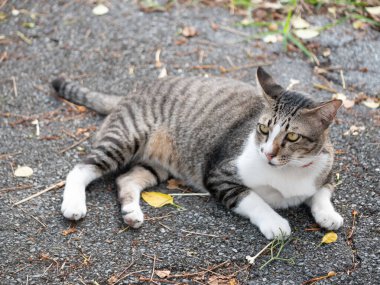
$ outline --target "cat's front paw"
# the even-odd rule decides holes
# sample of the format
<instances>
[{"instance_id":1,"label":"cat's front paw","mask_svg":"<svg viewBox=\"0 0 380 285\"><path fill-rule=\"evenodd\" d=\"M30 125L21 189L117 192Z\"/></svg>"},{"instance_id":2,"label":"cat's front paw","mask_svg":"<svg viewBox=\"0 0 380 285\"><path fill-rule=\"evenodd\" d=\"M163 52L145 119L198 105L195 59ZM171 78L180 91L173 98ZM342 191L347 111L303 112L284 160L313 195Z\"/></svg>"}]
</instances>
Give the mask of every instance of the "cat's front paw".
<instances>
[{"instance_id":1,"label":"cat's front paw","mask_svg":"<svg viewBox=\"0 0 380 285\"><path fill-rule=\"evenodd\" d=\"M285 239L291 234L291 229L288 221L280 216L276 217L274 217L266 219L260 223L259 228L262 233L266 238L271 240L276 238Z\"/></svg>"},{"instance_id":2,"label":"cat's front paw","mask_svg":"<svg viewBox=\"0 0 380 285\"><path fill-rule=\"evenodd\" d=\"M78 220L85 217L87 210L85 200L81 199L76 199L64 198L64 199L61 206L61 211L64 217L71 220Z\"/></svg>"},{"instance_id":3,"label":"cat's front paw","mask_svg":"<svg viewBox=\"0 0 380 285\"><path fill-rule=\"evenodd\" d=\"M130 205L123 206L121 211L123 218L124 222L130 226L131 227L136 229L137 228L141 227L144 221L144 216L142 211L139 205L132 205L134 204Z\"/></svg>"},{"instance_id":4,"label":"cat's front paw","mask_svg":"<svg viewBox=\"0 0 380 285\"><path fill-rule=\"evenodd\" d=\"M336 230L340 228L343 224L343 219L341 215L335 211L319 211L317 212L313 212L313 215L316 221L320 226L329 230Z\"/></svg>"}]
</instances>

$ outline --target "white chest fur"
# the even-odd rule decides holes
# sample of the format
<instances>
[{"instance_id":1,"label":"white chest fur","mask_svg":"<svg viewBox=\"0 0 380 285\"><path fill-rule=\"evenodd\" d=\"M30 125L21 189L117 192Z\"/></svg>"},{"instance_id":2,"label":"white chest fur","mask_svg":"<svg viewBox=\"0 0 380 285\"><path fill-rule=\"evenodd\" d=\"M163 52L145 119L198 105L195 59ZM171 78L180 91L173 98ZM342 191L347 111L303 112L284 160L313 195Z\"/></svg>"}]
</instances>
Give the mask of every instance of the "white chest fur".
<instances>
[{"instance_id":1,"label":"white chest fur","mask_svg":"<svg viewBox=\"0 0 380 285\"><path fill-rule=\"evenodd\" d=\"M291 206L297 205L303 202L308 198L315 194L317 190L315 184L316 178L322 170L327 160L327 155L323 154L319 155L313 162L313 164L305 168L296 166L275 167L270 165L260 156L254 141L254 133L249 138L247 143L242 153L236 161L239 174L244 184L263 198L267 203L276 208L285 208Z\"/></svg>"}]
</instances>

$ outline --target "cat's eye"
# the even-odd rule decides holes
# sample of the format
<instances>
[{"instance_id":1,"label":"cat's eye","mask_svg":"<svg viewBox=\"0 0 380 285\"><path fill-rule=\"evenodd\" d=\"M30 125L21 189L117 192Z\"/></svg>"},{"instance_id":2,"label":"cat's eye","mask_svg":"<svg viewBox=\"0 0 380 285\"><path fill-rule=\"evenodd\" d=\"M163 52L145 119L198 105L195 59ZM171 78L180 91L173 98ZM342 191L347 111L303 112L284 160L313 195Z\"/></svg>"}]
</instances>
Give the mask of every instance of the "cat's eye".
<instances>
[{"instance_id":1,"label":"cat's eye","mask_svg":"<svg viewBox=\"0 0 380 285\"><path fill-rule=\"evenodd\" d=\"M295 142L299 140L302 137L298 134L293 132L291 132L287 134L286 139L291 142Z\"/></svg>"},{"instance_id":2,"label":"cat's eye","mask_svg":"<svg viewBox=\"0 0 380 285\"><path fill-rule=\"evenodd\" d=\"M269 134L269 127L263 124L259 124L258 129L259 127L259 130L262 134L267 135Z\"/></svg>"}]
</instances>

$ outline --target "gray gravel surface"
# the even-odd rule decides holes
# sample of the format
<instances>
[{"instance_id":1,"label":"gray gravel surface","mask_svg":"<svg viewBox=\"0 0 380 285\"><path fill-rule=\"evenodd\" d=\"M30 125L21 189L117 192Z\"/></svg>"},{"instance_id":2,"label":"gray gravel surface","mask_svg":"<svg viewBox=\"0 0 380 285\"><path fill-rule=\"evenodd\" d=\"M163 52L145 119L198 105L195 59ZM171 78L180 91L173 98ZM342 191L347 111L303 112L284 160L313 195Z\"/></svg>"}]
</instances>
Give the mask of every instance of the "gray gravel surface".
<instances>
[{"instance_id":1,"label":"gray gravel surface","mask_svg":"<svg viewBox=\"0 0 380 285\"><path fill-rule=\"evenodd\" d=\"M0 45L0 56L6 54L6 58L0 64L0 245L0 284L106 284L110 277L125 277L119 284L148 284L153 270L170 270L172 275L184 275L177 278L166 278L177 283L206 284L221 275L203 270L219 265L214 271L227 276L243 284L300 284L309 279L335 271L338 275L317 284L380 284L379 173L379 112L358 104L350 109L342 109L332 130L332 138L338 151L334 170L341 182L334 197L336 208L345 218L344 227L337 232L339 237L336 243L318 247L325 231L306 231L314 223L307 207L300 207L282 211L282 215L290 220L294 239L285 246L281 258L293 258L294 264L283 261L276 261L263 268L258 268L269 259L268 253L259 257L255 265L248 267L244 256L257 254L268 242L248 221L229 212L207 197L176 197L176 203L184 207L185 212L169 206L157 210L144 203L142 207L148 219L140 230L126 229L121 219L112 177L95 182L88 189L88 213L85 219L76 223L65 220L59 212L62 189L51 191L15 207L14 203L64 179L68 172L90 148L90 140L63 153L59 151L77 142L72 136L80 129L98 127L103 118L91 112L83 112L58 99L49 89L49 81L63 74L95 90L122 95L139 85L156 78L161 71L155 65L155 52L161 48L161 60L169 75L219 75L254 82L255 67L221 74L219 69L194 69L196 65L216 65L231 69L231 62L236 66L270 63L267 69L286 87L292 78L301 81L295 88L309 93L320 100L332 98L330 93L313 88L314 83L329 84L352 100L361 92L373 97L380 95L380 34L370 29L356 31L347 23L333 28L314 40L320 45L319 52L331 48L330 58L319 57L324 64L335 67L323 77L315 73L312 65L299 53L284 54L279 43L271 46L258 41L245 41L241 35L221 29L213 30L210 23L231 27L241 19L220 8L178 6L169 12L145 14L134 3L127 1L107 1L111 11L105 16L93 16L91 1L9 1L2 10L10 16L0 24L0 33L7 38ZM32 21L28 13L11 16L12 7L38 14L35 29L26 29L21 23ZM191 25L197 29L198 35L179 46L181 28ZM35 172L30 178L15 178L12 171L19 165L29 165ZM365 128L356 135L346 134L352 125ZM40 136L36 136L31 117L39 119ZM331 21L325 15L309 18L316 23ZM352 238L347 238L353 223L352 210L357 211ZM20 31L32 41L29 45L16 34ZM346 80L347 90L342 90L340 68ZM76 227L76 232L64 236L68 227ZM170 193L179 191L166 189L162 184L159 189ZM241 31L251 34L258 32L250 28ZM202 272L196 278L188 273ZM31 186L26 189L14 189L24 185ZM166 284L155 275L156 282Z\"/></svg>"}]
</instances>

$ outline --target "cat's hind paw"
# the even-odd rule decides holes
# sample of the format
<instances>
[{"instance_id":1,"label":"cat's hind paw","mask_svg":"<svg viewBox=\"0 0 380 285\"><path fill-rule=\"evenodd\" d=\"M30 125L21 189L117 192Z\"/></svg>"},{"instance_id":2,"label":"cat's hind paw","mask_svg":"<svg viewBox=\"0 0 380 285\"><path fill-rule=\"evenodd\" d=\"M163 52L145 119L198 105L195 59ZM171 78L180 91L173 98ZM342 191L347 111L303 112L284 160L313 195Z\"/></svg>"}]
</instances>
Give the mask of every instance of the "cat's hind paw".
<instances>
[{"instance_id":1,"label":"cat's hind paw","mask_svg":"<svg viewBox=\"0 0 380 285\"><path fill-rule=\"evenodd\" d=\"M84 218L86 215L87 210L85 201L78 199L77 200L73 199L67 199L67 198L63 200L61 207L61 211L64 217L71 220L78 220Z\"/></svg>"},{"instance_id":2,"label":"cat's hind paw","mask_svg":"<svg viewBox=\"0 0 380 285\"><path fill-rule=\"evenodd\" d=\"M289 224L287 220L281 217L277 217L274 219L269 219L262 223L259 227L260 230L265 237L270 240L277 238L281 239L285 239L290 236L291 232L291 229Z\"/></svg>"},{"instance_id":3,"label":"cat's hind paw","mask_svg":"<svg viewBox=\"0 0 380 285\"><path fill-rule=\"evenodd\" d=\"M123 218L124 222L130 226L131 227L136 229L141 227L144 221L144 216L142 211L139 205L125 205L127 206L123 206L121 211Z\"/></svg>"},{"instance_id":4,"label":"cat's hind paw","mask_svg":"<svg viewBox=\"0 0 380 285\"><path fill-rule=\"evenodd\" d=\"M335 211L322 211L314 213L313 214L313 215L316 221L320 226L329 230L336 230L340 228L343 224L343 219L341 215Z\"/></svg>"}]
</instances>

